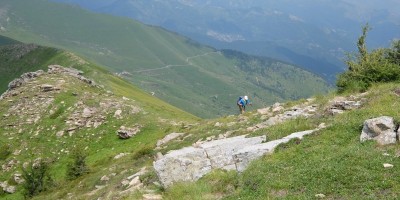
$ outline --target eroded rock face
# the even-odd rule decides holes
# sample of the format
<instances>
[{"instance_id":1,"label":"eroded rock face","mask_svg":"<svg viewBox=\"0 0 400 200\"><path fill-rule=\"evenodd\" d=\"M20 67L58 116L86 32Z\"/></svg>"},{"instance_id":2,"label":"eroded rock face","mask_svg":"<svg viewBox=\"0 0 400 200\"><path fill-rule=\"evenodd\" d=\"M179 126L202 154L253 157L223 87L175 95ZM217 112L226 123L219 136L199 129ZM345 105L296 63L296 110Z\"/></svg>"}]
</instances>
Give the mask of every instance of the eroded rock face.
<instances>
[{"instance_id":1,"label":"eroded rock face","mask_svg":"<svg viewBox=\"0 0 400 200\"><path fill-rule=\"evenodd\" d=\"M164 156L159 156L159 159L153 163L155 169L160 180L164 187L167 187L171 185L175 182L184 181L195 181L197 180L214 169L236 170L240 172L247 168L248 165L251 161L269 153L272 153L279 144L285 143L294 138L302 139L303 136L310 134L319 129L316 129L292 134L279 140L263 143L266 139L266 136L251 137L247 139L245 135L207 142L195 145L195 147L188 147L178 150L170 151Z\"/></svg>"},{"instance_id":2,"label":"eroded rock face","mask_svg":"<svg viewBox=\"0 0 400 200\"><path fill-rule=\"evenodd\" d=\"M191 147L187 147L180 150L172 151L165 155L162 159L158 160L153 164L156 171L160 180L165 187L172 185L172 183L180 181L193 181L197 180L212 170L211 163L203 149Z\"/></svg>"},{"instance_id":3,"label":"eroded rock face","mask_svg":"<svg viewBox=\"0 0 400 200\"><path fill-rule=\"evenodd\" d=\"M380 117L366 120L364 123L361 135L360 136L360 141L363 142L369 140L376 140L380 145L395 144L397 141L397 133L396 126L392 117L384 116Z\"/></svg>"}]
</instances>

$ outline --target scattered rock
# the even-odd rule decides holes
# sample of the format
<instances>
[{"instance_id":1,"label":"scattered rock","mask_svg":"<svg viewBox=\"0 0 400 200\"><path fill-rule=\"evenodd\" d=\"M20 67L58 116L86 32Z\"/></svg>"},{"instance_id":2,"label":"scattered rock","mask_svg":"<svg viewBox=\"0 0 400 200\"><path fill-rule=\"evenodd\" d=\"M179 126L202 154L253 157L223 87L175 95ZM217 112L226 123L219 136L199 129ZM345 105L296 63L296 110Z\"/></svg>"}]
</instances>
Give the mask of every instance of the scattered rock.
<instances>
[{"instance_id":1,"label":"scattered rock","mask_svg":"<svg viewBox=\"0 0 400 200\"><path fill-rule=\"evenodd\" d=\"M64 136L64 131L58 131L56 134L57 137L61 137Z\"/></svg>"},{"instance_id":2,"label":"scattered rock","mask_svg":"<svg viewBox=\"0 0 400 200\"><path fill-rule=\"evenodd\" d=\"M127 187L129 185L130 181L125 179L121 182L121 184L122 186Z\"/></svg>"},{"instance_id":3,"label":"scattered rock","mask_svg":"<svg viewBox=\"0 0 400 200\"><path fill-rule=\"evenodd\" d=\"M284 110L284 107L279 103L275 103L272 107L272 111L273 113L280 112Z\"/></svg>"},{"instance_id":4,"label":"scattered rock","mask_svg":"<svg viewBox=\"0 0 400 200\"><path fill-rule=\"evenodd\" d=\"M129 154L130 153L121 153L117 155L113 158L115 159L119 159Z\"/></svg>"},{"instance_id":5,"label":"scattered rock","mask_svg":"<svg viewBox=\"0 0 400 200\"><path fill-rule=\"evenodd\" d=\"M4 190L3 188L4 192L5 192L9 194L12 194L16 192L16 187L14 186L10 186L6 187Z\"/></svg>"},{"instance_id":6,"label":"scattered rock","mask_svg":"<svg viewBox=\"0 0 400 200\"><path fill-rule=\"evenodd\" d=\"M141 184L141 182L138 175L137 177L136 175L136 177L132 179L129 183L129 187L136 187Z\"/></svg>"},{"instance_id":7,"label":"scattered rock","mask_svg":"<svg viewBox=\"0 0 400 200\"><path fill-rule=\"evenodd\" d=\"M375 140L381 145L394 144L398 141L396 141L397 134L395 129L396 129L393 118L387 116L384 116L380 117L366 120L364 123L361 135L360 136L360 141L363 142L369 140Z\"/></svg>"},{"instance_id":8,"label":"scattered rock","mask_svg":"<svg viewBox=\"0 0 400 200\"><path fill-rule=\"evenodd\" d=\"M4 192L4 189L8 186L8 182L6 181L2 182L0 182L0 186Z\"/></svg>"},{"instance_id":9,"label":"scattered rock","mask_svg":"<svg viewBox=\"0 0 400 200\"><path fill-rule=\"evenodd\" d=\"M132 180L137 177L144 175L146 172L147 174L147 169L148 168L144 167L140 169L141 170L136 173L126 178L126 180Z\"/></svg>"},{"instance_id":10,"label":"scattered rock","mask_svg":"<svg viewBox=\"0 0 400 200\"><path fill-rule=\"evenodd\" d=\"M383 164L384 168L393 168L394 166L394 165L386 163Z\"/></svg>"},{"instance_id":11,"label":"scattered rock","mask_svg":"<svg viewBox=\"0 0 400 200\"><path fill-rule=\"evenodd\" d=\"M102 176L100 180L104 182L106 182L110 180L110 178L108 176L104 175L103 178Z\"/></svg>"},{"instance_id":12,"label":"scattered rock","mask_svg":"<svg viewBox=\"0 0 400 200\"><path fill-rule=\"evenodd\" d=\"M8 185L8 182L6 181L2 182L0 182L0 188L2 188L2 191L6 192L4 193L12 194L16 192L16 188L17 187Z\"/></svg>"},{"instance_id":13,"label":"scattered rock","mask_svg":"<svg viewBox=\"0 0 400 200\"><path fill-rule=\"evenodd\" d=\"M2 165L2 170L5 172L7 172L14 168L18 163L19 165L19 161L15 159L13 159L8 162Z\"/></svg>"},{"instance_id":14,"label":"scattered rock","mask_svg":"<svg viewBox=\"0 0 400 200\"><path fill-rule=\"evenodd\" d=\"M119 109L115 111L114 116L114 117L118 119L122 119L121 113L122 115L122 110L119 110Z\"/></svg>"},{"instance_id":15,"label":"scattered rock","mask_svg":"<svg viewBox=\"0 0 400 200\"><path fill-rule=\"evenodd\" d=\"M140 126L136 126L132 128L126 128L125 126L121 126L119 130L117 132L117 136L118 134L119 138L124 139L128 139L132 137L138 133L139 131L140 133Z\"/></svg>"},{"instance_id":16,"label":"scattered rock","mask_svg":"<svg viewBox=\"0 0 400 200\"><path fill-rule=\"evenodd\" d=\"M262 114L260 115L265 115L270 114L270 107L265 107L267 108L257 109L257 113Z\"/></svg>"},{"instance_id":17,"label":"scattered rock","mask_svg":"<svg viewBox=\"0 0 400 200\"><path fill-rule=\"evenodd\" d=\"M41 91L43 92L47 92L55 90L55 87L52 85L48 84L44 84L40 86Z\"/></svg>"},{"instance_id":18,"label":"scattered rock","mask_svg":"<svg viewBox=\"0 0 400 200\"><path fill-rule=\"evenodd\" d=\"M22 178L22 174L17 174L19 173L13 175L13 177L14 181L18 184L22 184L25 180Z\"/></svg>"},{"instance_id":19,"label":"scattered rock","mask_svg":"<svg viewBox=\"0 0 400 200\"><path fill-rule=\"evenodd\" d=\"M318 198L324 198L327 197L323 194L316 194L315 197Z\"/></svg>"},{"instance_id":20,"label":"scattered rock","mask_svg":"<svg viewBox=\"0 0 400 200\"><path fill-rule=\"evenodd\" d=\"M94 112L95 114L95 111L93 109L85 107L82 113L82 117L87 118L93 117L92 116Z\"/></svg>"},{"instance_id":21,"label":"scattered rock","mask_svg":"<svg viewBox=\"0 0 400 200\"><path fill-rule=\"evenodd\" d=\"M186 134L184 133L177 133L173 132L175 133L171 133L166 136L162 139L157 141L157 147L161 147L161 146L166 144L167 143L184 135Z\"/></svg>"},{"instance_id":22,"label":"scattered rock","mask_svg":"<svg viewBox=\"0 0 400 200\"><path fill-rule=\"evenodd\" d=\"M217 127L221 127L223 124L219 122L216 122L214 126Z\"/></svg>"},{"instance_id":23,"label":"scattered rock","mask_svg":"<svg viewBox=\"0 0 400 200\"><path fill-rule=\"evenodd\" d=\"M143 196L143 200L161 200L163 199L161 195L157 194L144 194Z\"/></svg>"}]
</instances>

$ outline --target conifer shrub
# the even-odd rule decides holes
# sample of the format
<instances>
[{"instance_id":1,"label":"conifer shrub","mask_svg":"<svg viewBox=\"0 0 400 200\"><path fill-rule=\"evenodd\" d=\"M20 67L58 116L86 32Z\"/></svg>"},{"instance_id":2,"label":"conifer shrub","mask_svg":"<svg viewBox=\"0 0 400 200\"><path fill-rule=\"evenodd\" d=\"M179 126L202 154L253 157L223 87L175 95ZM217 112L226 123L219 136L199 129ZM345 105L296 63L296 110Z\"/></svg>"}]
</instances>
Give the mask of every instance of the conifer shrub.
<instances>
[{"instance_id":1,"label":"conifer shrub","mask_svg":"<svg viewBox=\"0 0 400 200\"><path fill-rule=\"evenodd\" d=\"M54 185L54 182L52 178L49 173L49 162L45 161L41 159L35 162L31 162L26 168L22 167L22 177L24 178L25 182L23 183L24 193L25 198L30 198L50 188Z\"/></svg>"},{"instance_id":2,"label":"conifer shrub","mask_svg":"<svg viewBox=\"0 0 400 200\"><path fill-rule=\"evenodd\" d=\"M77 147L76 149L75 147L71 154L71 161L68 163L67 168L67 179L69 180L73 180L89 172L89 169L86 163L86 159L87 155L82 149L82 148Z\"/></svg>"},{"instance_id":3,"label":"conifer shrub","mask_svg":"<svg viewBox=\"0 0 400 200\"><path fill-rule=\"evenodd\" d=\"M11 149L10 145L6 144L2 145L0 147L0 160L6 160L8 156L12 153L11 150Z\"/></svg>"}]
</instances>

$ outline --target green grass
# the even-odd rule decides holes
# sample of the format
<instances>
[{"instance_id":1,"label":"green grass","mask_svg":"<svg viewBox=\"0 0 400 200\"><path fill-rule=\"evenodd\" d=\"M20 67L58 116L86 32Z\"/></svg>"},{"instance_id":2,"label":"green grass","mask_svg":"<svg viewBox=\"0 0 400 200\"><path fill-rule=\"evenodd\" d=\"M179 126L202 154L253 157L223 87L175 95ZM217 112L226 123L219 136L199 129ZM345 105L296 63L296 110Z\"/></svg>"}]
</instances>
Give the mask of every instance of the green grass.
<instances>
[{"instance_id":1,"label":"green grass","mask_svg":"<svg viewBox=\"0 0 400 200\"><path fill-rule=\"evenodd\" d=\"M57 85L62 78L64 83L60 92L53 95L54 99L49 105L43 104L34 104L33 98L39 98L42 94L37 94L38 90L34 87L26 87L22 93L23 97L17 96L0 102L0 116L8 112L15 103L31 103L33 107L41 107L38 113L40 119L37 123L22 125L30 116L22 113L1 119L0 126L1 164L8 162L12 159L16 159L21 162L10 171L5 172L0 175L0 180L8 180L13 173L19 172L24 162L33 160L39 157L48 158L52 161L49 172L55 181L54 187L33 199L58 199L63 198L72 191L75 196L85 199L85 195L95 189L95 185L104 184L100 180L101 176L117 173L103 191L111 191L120 184L121 180L135 173L143 166L150 166L152 162L153 150L157 140L169 133L179 128L170 124L170 121L180 122L184 124L195 123L198 118L158 99L140 90L128 82L115 76L97 65L81 60L70 53L48 48L42 48L55 54L47 54L46 59L38 60L38 65L58 64L68 67L73 67L83 71L85 76L94 80L98 86L89 86L71 77L55 74L48 78L40 77L34 80L36 85L47 84ZM116 108L110 107L105 115L106 121L97 128L81 128L70 135L64 131L64 136L57 138L56 133L67 128L66 121L73 112L82 112L84 107L74 108L81 103L86 107L93 107L97 108L108 99L112 99L109 102L121 102L124 118L117 121L113 116ZM70 182L67 176L67 165L70 161L70 153L77 145L82 147L84 152L88 155L86 161L90 172ZM115 132L123 125L128 127L137 125L141 125L141 130L134 138L127 140L120 140ZM17 193L10 195L1 194L0 198L15 199L23 199L22 190L19 185ZM131 109L130 105L141 109L140 113L134 114L127 114ZM113 158L120 153L129 153L118 161ZM19 128L12 128L7 124L14 124ZM13 155L17 150L21 150L21 154ZM123 97L130 98L124 101ZM159 122L162 118L165 122Z\"/></svg>"},{"instance_id":2,"label":"green grass","mask_svg":"<svg viewBox=\"0 0 400 200\"><path fill-rule=\"evenodd\" d=\"M300 140L294 140L277 148L275 153L261 158L253 162L246 171L226 183L220 184L220 182L226 180L221 174L210 174L195 183L182 183L167 189L165 194L168 199L186 199L182 197L205 199L214 199L222 197L226 199L314 199L316 194L322 193L329 199L396 199L400 190L397 178L400 174L396 168L400 165L400 161L397 156L400 150L399 145L380 146L373 142L360 143L359 138L364 120L385 115L394 117L396 122L400 122L397 114L400 110L398 98L392 91L400 86L399 84L384 84L372 88L367 96L367 103L361 109L347 112L344 114L331 117L292 120L283 124L264 129L267 135L272 134L271 138L279 138L292 132L308 129L321 122L325 122L330 126ZM234 189L222 193L223 189L213 190L220 185L231 185ZM385 169L382 163L389 163L394 165L394 169ZM327 99L318 96L317 103L326 103ZM382 154L388 153L389 157Z\"/></svg>"}]
</instances>

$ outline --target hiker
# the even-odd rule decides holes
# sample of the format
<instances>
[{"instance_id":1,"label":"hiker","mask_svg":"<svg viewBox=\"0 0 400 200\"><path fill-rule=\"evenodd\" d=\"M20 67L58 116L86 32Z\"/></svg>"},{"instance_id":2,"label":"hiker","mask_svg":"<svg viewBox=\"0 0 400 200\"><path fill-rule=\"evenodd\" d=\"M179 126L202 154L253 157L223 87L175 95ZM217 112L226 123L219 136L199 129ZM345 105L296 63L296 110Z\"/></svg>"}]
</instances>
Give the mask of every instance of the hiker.
<instances>
[{"instance_id":1,"label":"hiker","mask_svg":"<svg viewBox=\"0 0 400 200\"><path fill-rule=\"evenodd\" d=\"M249 102L248 96L243 96L245 97L239 97L238 102L237 100L237 104L240 110L240 112L242 115L245 111L246 105L249 105L247 104L251 105L250 100Z\"/></svg>"}]
</instances>

